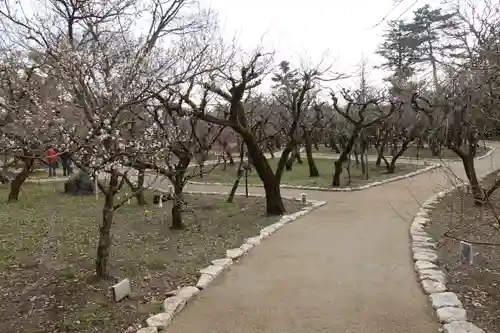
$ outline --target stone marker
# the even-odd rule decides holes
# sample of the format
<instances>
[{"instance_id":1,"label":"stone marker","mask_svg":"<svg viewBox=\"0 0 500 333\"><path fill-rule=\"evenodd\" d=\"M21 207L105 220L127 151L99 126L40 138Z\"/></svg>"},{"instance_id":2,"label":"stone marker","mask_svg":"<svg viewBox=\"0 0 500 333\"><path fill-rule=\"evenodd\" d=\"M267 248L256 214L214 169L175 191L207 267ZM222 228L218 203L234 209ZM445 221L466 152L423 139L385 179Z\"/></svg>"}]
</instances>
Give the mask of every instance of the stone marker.
<instances>
[{"instance_id":1,"label":"stone marker","mask_svg":"<svg viewBox=\"0 0 500 333\"><path fill-rule=\"evenodd\" d=\"M437 316L440 322L443 323L450 323L456 321L465 321L467 320L466 315L466 313L464 309L452 307L443 307L438 309L437 310Z\"/></svg>"},{"instance_id":2,"label":"stone marker","mask_svg":"<svg viewBox=\"0 0 500 333\"><path fill-rule=\"evenodd\" d=\"M452 322L443 326L444 332L445 333L485 333L485 331L481 329L469 322L463 321L454 321Z\"/></svg>"},{"instance_id":3,"label":"stone marker","mask_svg":"<svg viewBox=\"0 0 500 333\"><path fill-rule=\"evenodd\" d=\"M462 241L460 242L461 256L461 260L463 264L467 264L471 265L473 262L473 258L474 256L473 251L472 244Z\"/></svg>"},{"instance_id":4,"label":"stone marker","mask_svg":"<svg viewBox=\"0 0 500 333\"><path fill-rule=\"evenodd\" d=\"M303 204L307 204L307 195L304 193L302 193L301 196L301 203Z\"/></svg>"},{"instance_id":5,"label":"stone marker","mask_svg":"<svg viewBox=\"0 0 500 333\"><path fill-rule=\"evenodd\" d=\"M119 302L120 301L124 298L130 295L131 291L130 279L124 279L118 283L111 287L111 288L115 302Z\"/></svg>"}]
</instances>

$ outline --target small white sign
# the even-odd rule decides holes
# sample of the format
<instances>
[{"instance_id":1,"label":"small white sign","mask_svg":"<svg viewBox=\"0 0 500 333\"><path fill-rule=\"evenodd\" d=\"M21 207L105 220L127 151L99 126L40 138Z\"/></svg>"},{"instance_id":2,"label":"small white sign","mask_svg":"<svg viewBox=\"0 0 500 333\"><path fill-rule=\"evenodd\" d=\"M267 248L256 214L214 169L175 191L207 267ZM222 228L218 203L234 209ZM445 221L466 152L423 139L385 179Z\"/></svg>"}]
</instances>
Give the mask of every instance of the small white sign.
<instances>
[{"instance_id":1,"label":"small white sign","mask_svg":"<svg viewBox=\"0 0 500 333\"><path fill-rule=\"evenodd\" d=\"M161 208L163 208L163 194L160 194L159 199L158 207Z\"/></svg>"},{"instance_id":2,"label":"small white sign","mask_svg":"<svg viewBox=\"0 0 500 333\"><path fill-rule=\"evenodd\" d=\"M473 262L474 253L473 252L473 248L472 244L469 243L461 240L460 244L461 256L461 260L463 264L467 264L471 265Z\"/></svg>"},{"instance_id":3,"label":"small white sign","mask_svg":"<svg viewBox=\"0 0 500 333\"><path fill-rule=\"evenodd\" d=\"M307 195L304 193L302 193L301 196L301 202L302 204L306 204L307 202Z\"/></svg>"},{"instance_id":4,"label":"small white sign","mask_svg":"<svg viewBox=\"0 0 500 333\"><path fill-rule=\"evenodd\" d=\"M129 279L125 279L111 287L112 292L115 303L120 301L131 294L131 288L130 281Z\"/></svg>"}]
</instances>

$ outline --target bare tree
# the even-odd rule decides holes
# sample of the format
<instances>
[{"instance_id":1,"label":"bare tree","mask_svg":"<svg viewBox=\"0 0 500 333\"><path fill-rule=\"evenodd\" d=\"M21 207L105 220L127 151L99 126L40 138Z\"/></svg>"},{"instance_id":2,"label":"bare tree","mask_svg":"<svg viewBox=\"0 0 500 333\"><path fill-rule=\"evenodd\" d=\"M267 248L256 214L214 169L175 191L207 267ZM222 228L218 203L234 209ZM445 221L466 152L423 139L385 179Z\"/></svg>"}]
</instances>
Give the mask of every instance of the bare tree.
<instances>
[{"instance_id":1,"label":"bare tree","mask_svg":"<svg viewBox=\"0 0 500 333\"><path fill-rule=\"evenodd\" d=\"M252 130L252 126L249 122L245 110L244 100L249 91L260 85L263 78L267 73L269 65L272 59L271 54L264 54L260 52L255 52L246 63L242 66L237 63L231 63L225 68L221 68L211 73L209 82L203 83L201 88L216 95L228 104L227 110L222 116L214 114L200 108L194 101L190 90L180 93L184 101L193 108L193 116L205 121L233 129L241 138L245 145L252 164L263 183L266 195L266 210L269 215L280 215L285 212L278 180L274 177L274 173L259 145L259 141Z\"/></svg>"},{"instance_id":2,"label":"bare tree","mask_svg":"<svg viewBox=\"0 0 500 333\"><path fill-rule=\"evenodd\" d=\"M98 186L104 197L104 204L96 260L96 274L99 279L109 277L108 263L110 255L111 235L114 213L124 202L117 202L116 197L125 182L125 174L120 167L129 160L131 147L142 147L134 150L152 159L150 151L161 151L161 145L150 139L154 137L152 131L145 131L141 137L131 138L129 128L131 121L131 108L148 100L159 91L180 83L196 75L196 67L192 65L198 61L204 49L188 52L186 47L193 41L202 39L195 34L210 24L207 15L194 15L191 10L187 11L190 2L186 0L154 0L144 7L136 0L98 2L92 1L46 0L39 4L45 7L42 15L27 17L20 3L5 0L0 11L1 19L11 27L11 40L18 40L19 47L37 53L49 63L46 72L56 77L63 90L60 97L66 105L64 130L69 137L75 165L96 177L104 170L109 176L106 182L98 181ZM138 37L132 33L142 17L148 17L150 24L145 35ZM162 47L160 41L169 38L168 48Z\"/></svg>"},{"instance_id":3,"label":"bare tree","mask_svg":"<svg viewBox=\"0 0 500 333\"><path fill-rule=\"evenodd\" d=\"M348 158L362 130L370 127L388 118L397 110L401 107L401 103L389 99L384 105L384 98L370 99L366 101L360 101L359 96L355 93L351 93L344 89L341 93L343 98L348 102L345 108L339 105L338 99L334 93L331 94L333 109L348 121L351 126L350 136L345 147L339 157L334 163L335 169L333 175L332 186L336 187L340 185L340 177L342 173L343 164L348 161Z\"/></svg>"}]
</instances>

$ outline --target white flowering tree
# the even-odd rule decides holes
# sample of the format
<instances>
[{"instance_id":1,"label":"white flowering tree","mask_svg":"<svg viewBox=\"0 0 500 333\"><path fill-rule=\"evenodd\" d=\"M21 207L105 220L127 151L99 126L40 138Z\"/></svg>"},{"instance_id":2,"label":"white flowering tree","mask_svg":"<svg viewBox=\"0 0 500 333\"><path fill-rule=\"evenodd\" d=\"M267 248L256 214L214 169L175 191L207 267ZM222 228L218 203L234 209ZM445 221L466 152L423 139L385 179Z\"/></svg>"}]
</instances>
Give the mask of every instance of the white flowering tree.
<instances>
[{"instance_id":1,"label":"white flowering tree","mask_svg":"<svg viewBox=\"0 0 500 333\"><path fill-rule=\"evenodd\" d=\"M44 152L48 145L54 144L58 137L59 130L58 115L56 111L57 91L53 78L44 75L37 63L25 53L19 52L9 52L3 54L0 64L0 112L1 116L0 125L0 148L3 154L13 159L16 166L21 165L21 171L16 174L10 185L9 201L18 200L21 187L35 167L37 161L43 161Z\"/></svg>"},{"instance_id":2,"label":"white flowering tree","mask_svg":"<svg viewBox=\"0 0 500 333\"><path fill-rule=\"evenodd\" d=\"M224 127L214 125L189 116L186 109L193 106L183 105L182 101L173 102L173 94L158 94L154 103L148 105L147 109L152 121L148 128L155 128L156 141L164 144L160 161L148 161L146 167L154 170L168 178L173 187L172 199L173 199L171 228L176 230L183 229L182 213L185 206L183 191L185 186L190 179L209 172L215 168L217 164L213 164L207 169L200 166L189 166L193 161L198 162L196 156L208 154L223 131ZM207 104L207 94L202 97L200 108L205 108Z\"/></svg>"},{"instance_id":3,"label":"white flowering tree","mask_svg":"<svg viewBox=\"0 0 500 333\"><path fill-rule=\"evenodd\" d=\"M0 15L8 24L12 40L18 40L23 48L36 52L46 65L45 72L57 78L58 87L61 91L61 115L65 121L61 137L65 136L73 160L78 167L95 176L105 173L107 177L98 181L98 187L104 198L96 260L96 274L98 278L107 278L111 244L111 229L115 212L126 200L118 201L117 196L126 182L127 171L120 167L131 159L157 162L164 154L163 146L154 140L154 135L146 130L134 133L131 128L137 117L134 107L150 100L154 95L172 85L176 85L197 74L198 67L193 65L201 58L204 48L200 47L200 53L186 51L195 47L192 41L203 42L196 34L210 23L206 15L198 15L188 0L153 0L147 3L136 0L91 1L49 0L36 2L40 12L28 17L19 2L6 0L0 10Z\"/></svg>"}]
</instances>

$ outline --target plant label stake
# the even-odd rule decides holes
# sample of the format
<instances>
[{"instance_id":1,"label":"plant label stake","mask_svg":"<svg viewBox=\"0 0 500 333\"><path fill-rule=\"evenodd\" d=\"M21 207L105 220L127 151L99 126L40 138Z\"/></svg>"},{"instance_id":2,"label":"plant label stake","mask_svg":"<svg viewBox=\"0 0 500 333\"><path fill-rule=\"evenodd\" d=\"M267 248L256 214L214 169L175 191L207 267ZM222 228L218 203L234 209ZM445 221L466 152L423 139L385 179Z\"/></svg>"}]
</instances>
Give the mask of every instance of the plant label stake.
<instances>
[{"instance_id":1,"label":"plant label stake","mask_svg":"<svg viewBox=\"0 0 500 333\"><path fill-rule=\"evenodd\" d=\"M307 195L304 193L302 193L301 196L301 203L305 205L307 202Z\"/></svg>"},{"instance_id":2,"label":"plant label stake","mask_svg":"<svg viewBox=\"0 0 500 333\"><path fill-rule=\"evenodd\" d=\"M98 182L97 173L96 173L94 178L96 179L94 179L95 185L94 183L95 187L95 198L97 202L98 200Z\"/></svg>"},{"instance_id":3,"label":"plant label stake","mask_svg":"<svg viewBox=\"0 0 500 333\"><path fill-rule=\"evenodd\" d=\"M112 295L115 302L118 302L127 297L131 294L131 289L130 280L126 278L126 279L123 280L109 288L112 290Z\"/></svg>"},{"instance_id":4,"label":"plant label stake","mask_svg":"<svg viewBox=\"0 0 500 333\"><path fill-rule=\"evenodd\" d=\"M161 208L163 208L163 194L160 194L159 199L158 207Z\"/></svg>"},{"instance_id":5,"label":"plant label stake","mask_svg":"<svg viewBox=\"0 0 500 333\"><path fill-rule=\"evenodd\" d=\"M472 244L462 241L460 242L461 256L461 260L463 264L467 264L471 265L473 262L473 258L474 256Z\"/></svg>"}]
</instances>

